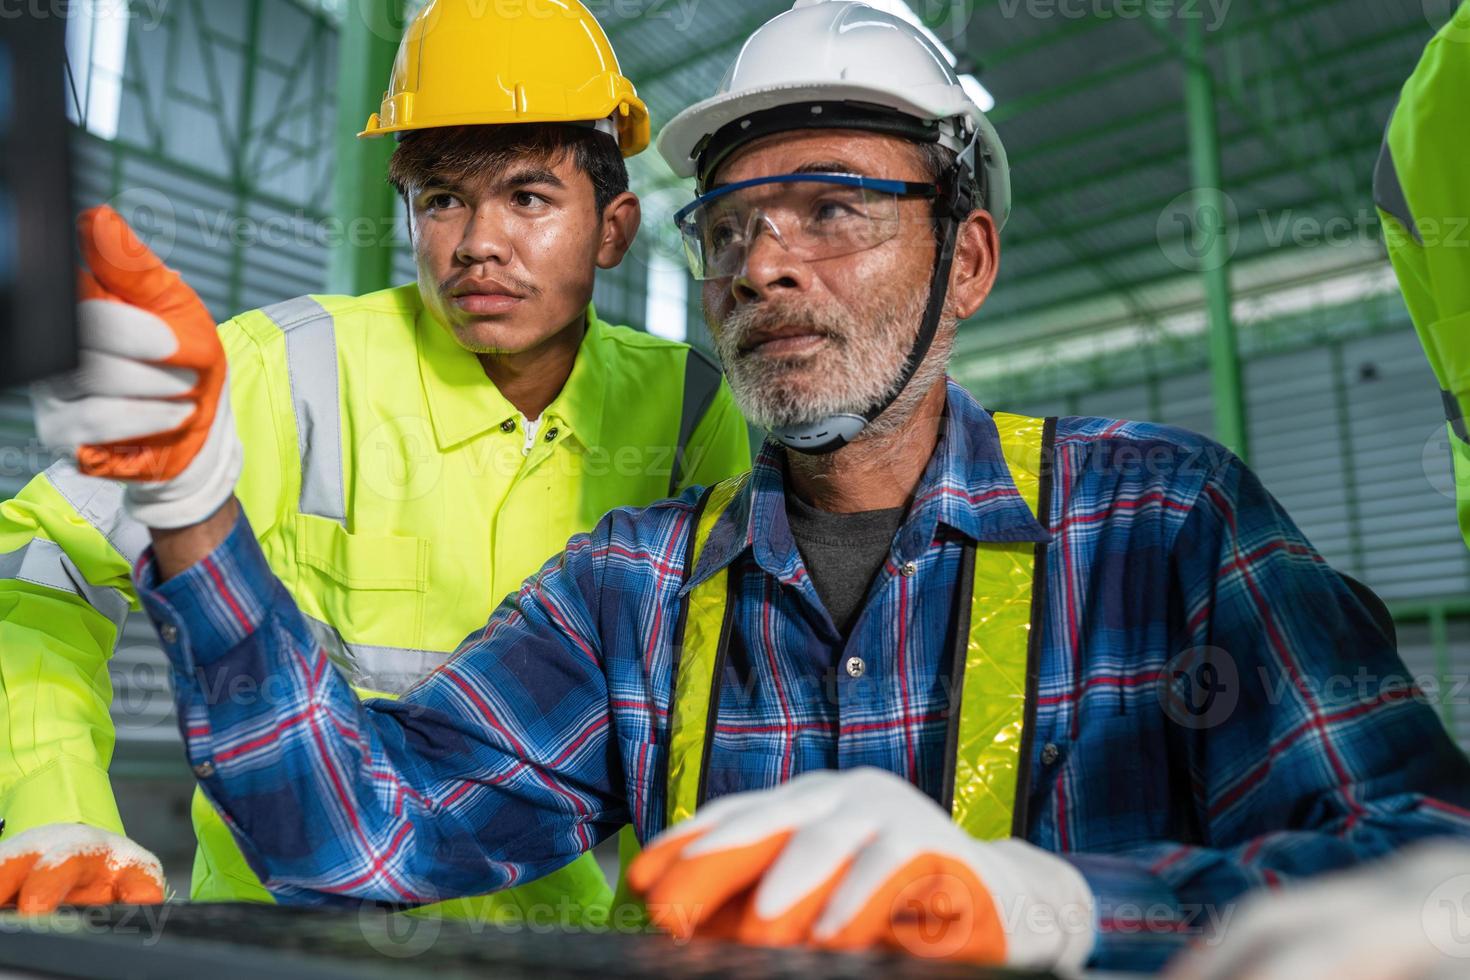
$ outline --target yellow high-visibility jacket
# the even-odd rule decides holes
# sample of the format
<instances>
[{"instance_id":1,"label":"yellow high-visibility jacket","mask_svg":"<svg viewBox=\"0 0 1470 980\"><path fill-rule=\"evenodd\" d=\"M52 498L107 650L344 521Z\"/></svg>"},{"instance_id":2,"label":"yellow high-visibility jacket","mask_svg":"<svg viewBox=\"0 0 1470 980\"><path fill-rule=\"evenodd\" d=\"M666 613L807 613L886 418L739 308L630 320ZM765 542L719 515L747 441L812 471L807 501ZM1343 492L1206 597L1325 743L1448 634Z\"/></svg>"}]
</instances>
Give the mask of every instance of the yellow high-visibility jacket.
<instances>
[{"instance_id":1,"label":"yellow high-visibility jacket","mask_svg":"<svg viewBox=\"0 0 1470 980\"><path fill-rule=\"evenodd\" d=\"M1470 147L1470 3L1465 3L1429 43L1414 73L1406 83L1392 117L1375 174L1374 195L1384 227L1385 242L1415 326L1440 387L1448 421L1447 437L1455 474L1458 522L1466 542L1470 544L1470 341L1470 178L1467 174L1466 152Z\"/></svg>"},{"instance_id":2,"label":"yellow high-visibility jacket","mask_svg":"<svg viewBox=\"0 0 1470 980\"><path fill-rule=\"evenodd\" d=\"M358 297L305 297L236 317L219 328L230 363L231 402L246 461L237 493L273 568L312 621L337 667L363 694L396 696L448 658L463 637L484 624L499 601L612 507L648 504L686 486L711 484L749 469L749 433L715 364L688 346L601 322L592 310L572 374L533 432L445 327L425 311L415 284ZM147 531L125 516L120 485L84 477L66 463L55 465L0 508L0 811L8 835L51 822L74 821L123 832L107 775L114 741L107 664L127 612L138 607L129 572L147 543ZM192 892L197 900L270 900L219 817L197 792L193 813L199 841ZM496 915L570 895L575 908L606 903L609 888L590 854L554 875L457 910L463 914Z\"/></svg>"}]
</instances>

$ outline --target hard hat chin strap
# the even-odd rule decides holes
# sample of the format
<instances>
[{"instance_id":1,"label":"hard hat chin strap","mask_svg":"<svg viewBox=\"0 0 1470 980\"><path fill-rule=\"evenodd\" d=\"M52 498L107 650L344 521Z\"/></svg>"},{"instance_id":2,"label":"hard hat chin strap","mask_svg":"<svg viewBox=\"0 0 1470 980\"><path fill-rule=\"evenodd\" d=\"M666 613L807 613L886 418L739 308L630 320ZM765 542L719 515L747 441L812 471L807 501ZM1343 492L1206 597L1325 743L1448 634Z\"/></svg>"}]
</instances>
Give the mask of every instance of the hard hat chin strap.
<instances>
[{"instance_id":1,"label":"hard hat chin strap","mask_svg":"<svg viewBox=\"0 0 1470 980\"><path fill-rule=\"evenodd\" d=\"M916 375L932 347L942 318L955 256L960 225L973 208L974 189L962 157L942 180L941 195L936 202L935 215L941 227L940 245L931 282L929 298L922 323L897 384L889 396L860 415L847 413L830 416L804 426L786 427L772 430L771 435L786 448L809 455L824 455L837 451L853 441L900 397Z\"/></svg>"}]
</instances>

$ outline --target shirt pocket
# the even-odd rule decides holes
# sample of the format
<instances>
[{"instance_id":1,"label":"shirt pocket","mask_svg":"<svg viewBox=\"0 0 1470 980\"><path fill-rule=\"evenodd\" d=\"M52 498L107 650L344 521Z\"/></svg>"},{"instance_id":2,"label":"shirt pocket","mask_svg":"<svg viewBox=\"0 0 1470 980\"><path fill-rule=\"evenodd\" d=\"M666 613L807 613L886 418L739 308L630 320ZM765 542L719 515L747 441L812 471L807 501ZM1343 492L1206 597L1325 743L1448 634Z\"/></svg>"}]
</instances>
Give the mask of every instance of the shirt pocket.
<instances>
[{"instance_id":1,"label":"shirt pocket","mask_svg":"<svg viewBox=\"0 0 1470 980\"><path fill-rule=\"evenodd\" d=\"M348 642L387 647L419 648L423 631L424 598L429 586L430 541L418 537L350 533L334 520L298 513L293 520L300 603L315 608L311 615L338 631Z\"/></svg>"}]
</instances>

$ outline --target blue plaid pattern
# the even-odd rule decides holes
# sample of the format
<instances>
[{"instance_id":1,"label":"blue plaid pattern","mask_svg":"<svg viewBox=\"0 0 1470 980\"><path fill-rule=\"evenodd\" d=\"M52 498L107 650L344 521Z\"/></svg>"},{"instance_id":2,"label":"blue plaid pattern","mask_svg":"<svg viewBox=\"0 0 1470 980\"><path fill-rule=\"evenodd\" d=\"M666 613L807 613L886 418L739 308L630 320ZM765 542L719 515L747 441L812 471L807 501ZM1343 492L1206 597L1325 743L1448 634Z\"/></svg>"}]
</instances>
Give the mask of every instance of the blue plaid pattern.
<instances>
[{"instance_id":1,"label":"blue plaid pattern","mask_svg":"<svg viewBox=\"0 0 1470 980\"><path fill-rule=\"evenodd\" d=\"M1076 863L1099 901L1098 967L1153 968L1189 936L1222 923L1238 893L1357 863L1423 837L1470 833L1470 769L1373 619L1240 460L1201 436L1159 425L1076 417L1060 420L1044 528L1020 499L1001 457L994 423L969 394L951 384L942 437L851 638L843 644L814 590L786 523L781 452L768 445L686 583L682 563L698 495L610 513L512 596L450 662L399 701L357 702L264 562L244 518L211 558L162 585L149 555L137 574L144 604L165 635L189 759L265 882L283 901L326 902L349 896L411 903L484 892L546 874L631 822L643 841L663 830L672 643L682 591L728 565L739 589L708 776L710 796L772 786L810 769L879 765L939 797L949 696L946 634L963 541L1049 541L1046 609L1032 752L1028 839ZM858 680L839 667L856 654L868 667Z\"/></svg>"}]
</instances>

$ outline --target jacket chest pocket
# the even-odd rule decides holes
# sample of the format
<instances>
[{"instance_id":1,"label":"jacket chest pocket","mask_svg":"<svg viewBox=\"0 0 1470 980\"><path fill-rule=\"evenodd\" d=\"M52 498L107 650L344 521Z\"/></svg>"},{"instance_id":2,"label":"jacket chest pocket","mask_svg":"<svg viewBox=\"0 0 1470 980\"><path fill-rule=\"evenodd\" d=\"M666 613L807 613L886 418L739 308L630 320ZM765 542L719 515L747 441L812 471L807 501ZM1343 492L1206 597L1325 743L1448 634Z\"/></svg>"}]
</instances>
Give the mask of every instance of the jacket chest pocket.
<instances>
[{"instance_id":1,"label":"jacket chest pocket","mask_svg":"<svg viewBox=\"0 0 1470 980\"><path fill-rule=\"evenodd\" d=\"M298 513L294 518L296 582L295 597L332 658L354 686L397 695L435 664L424 662L430 652L422 650L424 603L429 579L430 541L414 537L349 533L334 520Z\"/></svg>"}]
</instances>

